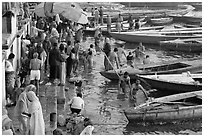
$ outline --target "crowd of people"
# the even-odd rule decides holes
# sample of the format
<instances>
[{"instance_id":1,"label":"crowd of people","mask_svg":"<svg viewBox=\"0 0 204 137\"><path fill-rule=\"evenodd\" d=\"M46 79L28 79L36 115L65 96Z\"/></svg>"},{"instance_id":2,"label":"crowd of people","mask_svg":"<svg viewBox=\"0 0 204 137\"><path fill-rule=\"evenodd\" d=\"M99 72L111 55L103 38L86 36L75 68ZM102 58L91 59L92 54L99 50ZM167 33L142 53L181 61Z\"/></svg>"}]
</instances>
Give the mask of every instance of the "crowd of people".
<instances>
[{"instance_id":1,"label":"crowd of people","mask_svg":"<svg viewBox=\"0 0 204 137\"><path fill-rule=\"evenodd\" d=\"M127 56L124 50L124 44L117 48L112 49L112 47L110 39L106 37L103 44L103 48L101 48L100 43L103 39L101 30L97 28L94 37L95 43L90 45L88 49L82 45L83 37L83 32L84 26L69 20L65 21L60 20L59 15L51 18L33 17L31 21L31 28L30 35L27 34L26 37L22 37L22 48L21 67L18 73L19 81L16 88L20 88L19 92L14 92L16 83L14 78L16 73L12 65L15 56L12 52L6 61L6 95L7 105L9 104L15 107L15 115L20 123L19 125L21 134L28 135L28 134L35 135L45 135L45 125L43 117L41 104L39 100L40 93L39 88L40 84L45 83L45 79L47 76L52 84L58 78L60 82L59 85L65 85L67 79L71 78L73 75L77 76L79 69L84 69L84 71L90 70L93 68L94 60L94 56L98 53L104 53L104 66L106 71L121 68L124 64L124 60L121 58L125 58L127 65L134 67L133 60L144 58L143 63L145 64L149 62L149 55L145 55L145 47L140 43L138 47L134 51L130 51ZM71 112L78 114L84 109L84 102L82 98L82 93L78 92L76 97L70 100L69 104ZM130 94L132 95L133 89L139 89L135 87L140 87L142 90L141 86L132 86L130 83L130 79L127 72L119 79L119 86L123 93L127 93L126 86L128 85L130 89ZM92 14L96 16L94 21L96 25L100 23L103 24L103 11L101 6L99 12L97 8ZM9 117L3 126L4 128L5 134L15 134ZM117 22L122 26L123 19L120 14ZM108 28L110 31L111 24L111 19L107 20L110 24L108 24ZM28 16L30 15L25 15L28 11L22 12L22 17ZM1 116L5 115L5 120L7 115L5 106L2 107L6 111ZM55 130L54 134L61 134L59 130ZM93 129L90 124L85 127ZM86 134L85 130L82 134ZM133 55L135 52L135 58Z\"/></svg>"}]
</instances>

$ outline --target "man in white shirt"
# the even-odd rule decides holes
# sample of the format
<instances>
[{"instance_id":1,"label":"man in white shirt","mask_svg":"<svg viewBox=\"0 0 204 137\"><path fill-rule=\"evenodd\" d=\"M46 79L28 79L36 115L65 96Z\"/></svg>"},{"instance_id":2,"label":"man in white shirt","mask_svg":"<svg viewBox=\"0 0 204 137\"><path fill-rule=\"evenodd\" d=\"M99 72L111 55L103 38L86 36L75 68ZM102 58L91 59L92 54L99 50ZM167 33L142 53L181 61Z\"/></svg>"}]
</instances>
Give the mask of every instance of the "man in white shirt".
<instances>
[{"instance_id":1,"label":"man in white shirt","mask_svg":"<svg viewBox=\"0 0 204 137\"><path fill-rule=\"evenodd\" d=\"M72 114L75 113L79 114L80 113L83 108L84 110L84 100L82 98L82 94L81 93L77 93L77 96L72 98L68 103L69 106L70 104L70 108L72 112Z\"/></svg>"}]
</instances>

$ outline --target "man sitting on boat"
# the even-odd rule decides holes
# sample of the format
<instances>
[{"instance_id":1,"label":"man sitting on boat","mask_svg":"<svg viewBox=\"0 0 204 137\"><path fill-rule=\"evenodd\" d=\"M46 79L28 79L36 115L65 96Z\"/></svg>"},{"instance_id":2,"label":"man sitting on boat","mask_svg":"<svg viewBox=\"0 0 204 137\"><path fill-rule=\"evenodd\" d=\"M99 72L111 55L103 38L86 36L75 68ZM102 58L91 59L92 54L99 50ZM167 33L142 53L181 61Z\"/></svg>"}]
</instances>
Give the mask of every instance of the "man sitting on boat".
<instances>
[{"instance_id":1,"label":"man sitting on boat","mask_svg":"<svg viewBox=\"0 0 204 137\"><path fill-rule=\"evenodd\" d=\"M129 30L132 30L134 25L133 19L131 14L130 13L128 21L129 25Z\"/></svg>"},{"instance_id":2,"label":"man sitting on boat","mask_svg":"<svg viewBox=\"0 0 204 137\"><path fill-rule=\"evenodd\" d=\"M118 82L119 86L119 94L122 90L122 92L125 96L126 98L127 96L127 87L128 85L130 90L129 94L131 96L132 91L131 90L132 88L131 87L130 78L128 72L125 72L119 79L119 84Z\"/></svg>"},{"instance_id":3,"label":"man sitting on boat","mask_svg":"<svg viewBox=\"0 0 204 137\"><path fill-rule=\"evenodd\" d=\"M141 28L141 23L139 19L135 19L135 30L137 30Z\"/></svg>"}]
</instances>

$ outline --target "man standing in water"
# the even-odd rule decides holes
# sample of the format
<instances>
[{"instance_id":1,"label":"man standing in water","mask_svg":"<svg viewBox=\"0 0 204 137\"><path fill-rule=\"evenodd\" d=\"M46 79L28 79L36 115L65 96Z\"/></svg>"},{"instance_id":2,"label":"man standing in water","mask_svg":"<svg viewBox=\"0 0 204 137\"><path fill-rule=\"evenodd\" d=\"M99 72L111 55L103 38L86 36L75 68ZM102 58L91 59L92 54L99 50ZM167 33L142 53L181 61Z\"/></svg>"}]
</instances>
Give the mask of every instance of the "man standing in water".
<instances>
[{"instance_id":1,"label":"man standing in water","mask_svg":"<svg viewBox=\"0 0 204 137\"><path fill-rule=\"evenodd\" d=\"M124 65L121 63L123 63L122 56L123 54L126 60L126 55L124 49L124 45L122 44L118 49L117 56L118 54L118 59L120 66Z\"/></svg>"},{"instance_id":2,"label":"man standing in water","mask_svg":"<svg viewBox=\"0 0 204 137\"><path fill-rule=\"evenodd\" d=\"M106 72L108 69L109 71L109 65L108 58L110 55L111 51L111 47L109 38L105 38L105 42L104 46L103 51L105 53L104 60L104 64Z\"/></svg>"},{"instance_id":3,"label":"man standing in water","mask_svg":"<svg viewBox=\"0 0 204 137\"><path fill-rule=\"evenodd\" d=\"M127 96L128 98L127 93L127 86L129 86L129 91L130 89L129 96L130 98L132 95L132 90L130 80L129 74L130 73L126 72L119 78L119 84L118 82L119 90L119 94L122 90L123 95L124 93L126 98Z\"/></svg>"},{"instance_id":4,"label":"man standing in water","mask_svg":"<svg viewBox=\"0 0 204 137\"><path fill-rule=\"evenodd\" d=\"M119 61L118 62L118 57L117 52L118 54L118 49L116 48L114 48L114 51L110 53L109 60L111 61L108 63L112 63L108 65L110 65L109 71L110 70L112 70L117 68L118 70L120 68Z\"/></svg>"},{"instance_id":5,"label":"man standing in water","mask_svg":"<svg viewBox=\"0 0 204 137\"><path fill-rule=\"evenodd\" d=\"M138 104L137 96L138 90L139 92L142 91L145 97L145 101L143 100L145 102L149 99L148 94L149 94L143 87L140 83L140 80L137 79L135 83L132 84L132 89L131 98L135 100L135 106L139 105Z\"/></svg>"}]
</instances>

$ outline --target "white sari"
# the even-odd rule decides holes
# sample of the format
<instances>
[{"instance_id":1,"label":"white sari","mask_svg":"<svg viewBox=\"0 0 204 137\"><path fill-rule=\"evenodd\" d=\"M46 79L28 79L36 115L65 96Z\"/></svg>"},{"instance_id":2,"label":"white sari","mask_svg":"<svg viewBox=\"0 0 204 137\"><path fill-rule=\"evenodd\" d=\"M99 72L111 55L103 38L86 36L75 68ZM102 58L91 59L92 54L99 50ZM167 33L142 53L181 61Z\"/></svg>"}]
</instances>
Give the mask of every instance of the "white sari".
<instances>
[{"instance_id":1,"label":"white sari","mask_svg":"<svg viewBox=\"0 0 204 137\"><path fill-rule=\"evenodd\" d=\"M31 114L30 123L30 134L33 135L45 135L45 125L43 117L42 108L38 98L33 91L29 91L27 94L28 98L31 102L29 108L29 113Z\"/></svg>"}]
</instances>

